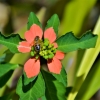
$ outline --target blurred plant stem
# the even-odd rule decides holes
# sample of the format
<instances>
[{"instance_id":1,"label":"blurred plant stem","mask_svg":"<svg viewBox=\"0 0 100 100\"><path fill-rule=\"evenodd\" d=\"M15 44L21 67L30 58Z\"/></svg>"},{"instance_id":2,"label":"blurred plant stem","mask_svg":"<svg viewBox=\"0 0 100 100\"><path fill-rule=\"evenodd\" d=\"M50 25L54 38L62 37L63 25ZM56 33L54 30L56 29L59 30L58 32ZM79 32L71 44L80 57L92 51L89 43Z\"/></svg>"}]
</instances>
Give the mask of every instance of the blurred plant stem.
<instances>
[{"instance_id":1,"label":"blurred plant stem","mask_svg":"<svg viewBox=\"0 0 100 100\"><path fill-rule=\"evenodd\" d=\"M68 97L68 100L74 100L79 90L87 75L95 60L100 51L100 16L97 22L96 26L93 32L93 33L98 35L98 37L95 48L93 48L86 50L84 56L82 60L79 68L76 75L76 80L73 88L71 92Z\"/></svg>"},{"instance_id":2,"label":"blurred plant stem","mask_svg":"<svg viewBox=\"0 0 100 100\"><path fill-rule=\"evenodd\" d=\"M79 91L76 97L76 100L79 100L81 97L81 100L90 100L90 99L100 88L100 78L99 80L100 74L100 57L98 56L100 56L99 54L95 61L87 76L80 89L79 90ZM99 100L99 97L98 99L94 98L96 99L94 100Z\"/></svg>"}]
</instances>

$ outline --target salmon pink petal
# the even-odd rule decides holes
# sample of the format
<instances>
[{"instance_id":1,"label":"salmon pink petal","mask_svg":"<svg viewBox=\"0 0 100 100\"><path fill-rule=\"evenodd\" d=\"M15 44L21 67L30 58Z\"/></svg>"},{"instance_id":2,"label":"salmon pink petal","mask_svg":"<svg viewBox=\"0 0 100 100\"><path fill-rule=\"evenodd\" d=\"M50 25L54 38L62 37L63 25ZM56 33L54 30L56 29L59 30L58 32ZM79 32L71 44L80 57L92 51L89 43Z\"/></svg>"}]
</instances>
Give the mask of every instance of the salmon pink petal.
<instances>
[{"instance_id":1,"label":"salmon pink petal","mask_svg":"<svg viewBox=\"0 0 100 100\"><path fill-rule=\"evenodd\" d=\"M57 49L55 56L56 58L61 60L62 59L64 58L64 53L58 50Z\"/></svg>"},{"instance_id":2,"label":"salmon pink petal","mask_svg":"<svg viewBox=\"0 0 100 100\"><path fill-rule=\"evenodd\" d=\"M42 39L43 32L40 26L39 26L35 24L33 24L30 29L30 30L34 35L33 39L37 36L39 36L40 39Z\"/></svg>"},{"instance_id":3,"label":"salmon pink petal","mask_svg":"<svg viewBox=\"0 0 100 100\"><path fill-rule=\"evenodd\" d=\"M55 42L51 44L55 45L54 46L54 48L57 48L58 46L59 45Z\"/></svg>"},{"instance_id":4,"label":"salmon pink petal","mask_svg":"<svg viewBox=\"0 0 100 100\"><path fill-rule=\"evenodd\" d=\"M32 58L30 59L25 63L24 67L24 71L25 71L28 78L30 78L38 75L40 71L40 63L39 59L37 60Z\"/></svg>"},{"instance_id":5,"label":"salmon pink petal","mask_svg":"<svg viewBox=\"0 0 100 100\"><path fill-rule=\"evenodd\" d=\"M24 41L20 42L19 43L19 44L17 48L19 49L17 50L23 53L30 52L31 48L30 44L28 42Z\"/></svg>"},{"instance_id":6,"label":"salmon pink petal","mask_svg":"<svg viewBox=\"0 0 100 100\"><path fill-rule=\"evenodd\" d=\"M25 38L27 41L28 42L31 44L34 40L33 41L34 35L30 30L29 30L25 32Z\"/></svg>"},{"instance_id":7,"label":"salmon pink petal","mask_svg":"<svg viewBox=\"0 0 100 100\"><path fill-rule=\"evenodd\" d=\"M48 66L49 71L56 74L60 74L60 73L62 66L60 60L58 60L58 59L54 57L52 60L48 60L47 64Z\"/></svg>"},{"instance_id":8,"label":"salmon pink petal","mask_svg":"<svg viewBox=\"0 0 100 100\"><path fill-rule=\"evenodd\" d=\"M46 29L44 33L44 38L45 38L49 39L50 43L53 43L56 39L56 33L54 31L53 27L49 27L51 28Z\"/></svg>"},{"instance_id":9,"label":"salmon pink petal","mask_svg":"<svg viewBox=\"0 0 100 100\"><path fill-rule=\"evenodd\" d=\"M30 43L32 43L37 35L38 36L39 36L41 40L43 33L41 28L39 28L41 27L35 24L34 24L30 27L30 31L29 29L25 34L25 39Z\"/></svg>"}]
</instances>

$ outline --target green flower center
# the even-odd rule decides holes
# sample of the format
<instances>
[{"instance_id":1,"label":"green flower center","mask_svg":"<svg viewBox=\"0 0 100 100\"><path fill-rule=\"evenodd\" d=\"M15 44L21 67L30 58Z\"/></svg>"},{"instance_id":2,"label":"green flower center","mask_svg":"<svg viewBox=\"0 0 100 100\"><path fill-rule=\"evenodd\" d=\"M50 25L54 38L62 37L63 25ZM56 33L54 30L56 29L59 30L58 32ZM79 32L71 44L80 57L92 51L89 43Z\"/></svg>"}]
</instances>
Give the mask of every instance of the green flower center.
<instances>
[{"instance_id":1,"label":"green flower center","mask_svg":"<svg viewBox=\"0 0 100 100\"><path fill-rule=\"evenodd\" d=\"M46 59L52 59L54 56L56 52L56 49L53 44L50 44L50 41L47 39L43 39L45 40L35 44L31 49L31 56L33 56L37 59L40 57L38 56L42 56L44 59L48 60Z\"/></svg>"}]
</instances>

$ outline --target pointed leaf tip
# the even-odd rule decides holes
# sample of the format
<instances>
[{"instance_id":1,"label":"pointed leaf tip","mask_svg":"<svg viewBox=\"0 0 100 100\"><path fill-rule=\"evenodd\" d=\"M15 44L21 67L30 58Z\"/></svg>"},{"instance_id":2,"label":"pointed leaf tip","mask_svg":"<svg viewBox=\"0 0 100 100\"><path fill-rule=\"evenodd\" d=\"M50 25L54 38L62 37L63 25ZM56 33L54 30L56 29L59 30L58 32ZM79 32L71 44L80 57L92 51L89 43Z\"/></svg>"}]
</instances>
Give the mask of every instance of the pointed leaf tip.
<instances>
[{"instance_id":1,"label":"pointed leaf tip","mask_svg":"<svg viewBox=\"0 0 100 100\"><path fill-rule=\"evenodd\" d=\"M42 26L40 22L39 21L39 20L35 14L36 13L31 12L29 15L28 20L27 27L28 31L32 25L35 24L39 25L41 27Z\"/></svg>"},{"instance_id":2,"label":"pointed leaf tip","mask_svg":"<svg viewBox=\"0 0 100 100\"><path fill-rule=\"evenodd\" d=\"M48 21L45 29L52 27L53 27L54 30L56 34L57 37L58 33L58 28L60 24L59 18L57 14L54 14Z\"/></svg>"}]
</instances>

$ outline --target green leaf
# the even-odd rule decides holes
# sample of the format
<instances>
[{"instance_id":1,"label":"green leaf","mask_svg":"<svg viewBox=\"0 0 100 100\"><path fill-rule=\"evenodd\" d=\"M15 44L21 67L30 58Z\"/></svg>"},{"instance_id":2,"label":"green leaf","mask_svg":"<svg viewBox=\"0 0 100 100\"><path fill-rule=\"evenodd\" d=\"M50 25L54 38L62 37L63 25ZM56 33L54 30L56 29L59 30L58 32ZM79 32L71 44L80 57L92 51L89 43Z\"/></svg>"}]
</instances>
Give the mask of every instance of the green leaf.
<instances>
[{"instance_id":1,"label":"green leaf","mask_svg":"<svg viewBox=\"0 0 100 100\"><path fill-rule=\"evenodd\" d=\"M27 77L25 71L23 77L24 85L26 85L33 81L33 79L34 81L36 77L29 78Z\"/></svg>"},{"instance_id":2,"label":"green leaf","mask_svg":"<svg viewBox=\"0 0 100 100\"><path fill-rule=\"evenodd\" d=\"M14 53L13 53L8 49L4 52L5 56L4 62L10 62L11 58L14 57Z\"/></svg>"},{"instance_id":3,"label":"green leaf","mask_svg":"<svg viewBox=\"0 0 100 100\"><path fill-rule=\"evenodd\" d=\"M8 95L5 95L1 97L0 96L0 100L12 100L10 96L9 95L11 94L6 94Z\"/></svg>"},{"instance_id":4,"label":"green leaf","mask_svg":"<svg viewBox=\"0 0 100 100\"><path fill-rule=\"evenodd\" d=\"M57 41L56 41L58 45L58 48L56 49L63 51L65 53L73 51L80 49L84 49L96 47L95 46L97 38L97 35L93 35L91 31L87 31L81 38L77 38L72 34L74 33L70 32L64 35L57 39Z\"/></svg>"},{"instance_id":5,"label":"green leaf","mask_svg":"<svg viewBox=\"0 0 100 100\"><path fill-rule=\"evenodd\" d=\"M3 87L10 78L13 73L13 70L11 70L9 71L2 76L0 76L0 88ZM0 100L1 100L1 99L0 98Z\"/></svg>"},{"instance_id":6,"label":"green leaf","mask_svg":"<svg viewBox=\"0 0 100 100\"><path fill-rule=\"evenodd\" d=\"M12 53L18 53L19 52L17 47L20 41L22 40L18 34L13 34L7 37L3 35L0 33L0 44L7 46Z\"/></svg>"},{"instance_id":7,"label":"green leaf","mask_svg":"<svg viewBox=\"0 0 100 100\"><path fill-rule=\"evenodd\" d=\"M47 100L46 97L47 96L42 96L41 99L43 100Z\"/></svg>"},{"instance_id":8,"label":"green leaf","mask_svg":"<svg viewBox=\"0 0 100 100\"><path fill-rule=\"evenodd\" d=\"M72 89L72 87L66 87L66 99L71 91ZM66 100L67 100L67 99Z\"/></svg>"},{"instance_id":9,"label":"green leaf","mask_svg":"<svg viewBox=\"0 0 100 100\"><path fill-rule=\"evenodd\" d=\"M20 96L20 100L36 100L41 97L45 94L45 84L42 76L41 73L40 73L35 80L31 82L27 85L24 85L22 75L20 78L18 82L16 91L19 96Z\"/></svg>"},{"instance_id":10,"label":"green leaf","mask_svg":"<svg viewBox=\"0 0 100 100\"><path fill-rule=\"evenodd\" d=\"M52 75L52 74L49 73L43 70L42 69L42 74L45 82L46 88L46 93L45 91L47 100L66 100L65 94L66 90L66 86L65 88L64 85L60 82L55 79Z\"/></svg>"},{"instance_id":11,"label":"green leaf","mask_svg":"<svg viewBox=\"0 0 100 100\"><path fill-rule=\"evenodd\" d=\"M41 24L36 16L33 12L31 12L28 19L27 27L28 31L32 25L35 24L39 25L41 28Z\"/></svg>"},{"instance_id":12,"label":"green leaf","mask_svg":"<svg viewBox=\"0 0 100 100\"><path fill-rule=\"evenodd\" d=\"M3 53L1 57L0 55L0 63L2 63L9 62L14 55L14 53L13 53L8 49L4 52Z\"/></svg>"},{"instance_id":13,"label":"green leaf","mask_svg":"<svg viewBox=\"0 0 100 100\"><path fill-rule=\"evenodd\" d=\"M66 88L67 84L67 75L65 70L63 66L62 65L62 69L60 74L52 74L59 82L63 83L63 84Z\"/></svg>"},{"instance_id":14,"label":"green leaf","mask_svg":"<svg viewBox=\"0 0 100 100\"><path fill-rule=\"evenodd\" d=\"M5 51L9 49L3 45L0 45L0 56L2 56Z\"/></svg>"},{"instance_id":15,"label":"green leaf","mask_svg":"<svg viewBox=\"0 0 100 100\"><path fill-rule=\"evenodd\" d=\"M2 54L4 55L0 56L0 63L4 62L5 60L6 54Z\"/></svg>"},{"instance_id":16,"label":"green leaf","mask_svg":"<svg viewBox=\"0 0 100 100\"><path fill-rule=\"evenodd\" d=\"M5 64L0 64L0 78L2 76L11 70L13 70L18 67L20 67L16 64L12 64L9 63Z\"/></svg>"},{"instance_id":17,"label":"green leaf","mask_svg":"<svg viewBox=\"0 0 100 100\"><path fill-rule=\"evenodd\" d=\"M53 28L55 32L57 36L58 34L58 28L60 24L60 22L57 14L55 14L48 20L47 24L46 29L52 27L53 27Z\"/></svg>"}]
</instances>

